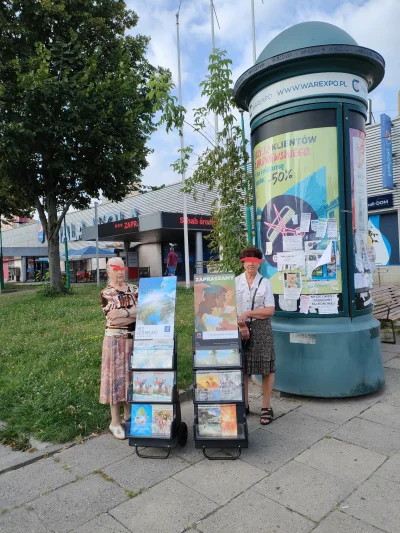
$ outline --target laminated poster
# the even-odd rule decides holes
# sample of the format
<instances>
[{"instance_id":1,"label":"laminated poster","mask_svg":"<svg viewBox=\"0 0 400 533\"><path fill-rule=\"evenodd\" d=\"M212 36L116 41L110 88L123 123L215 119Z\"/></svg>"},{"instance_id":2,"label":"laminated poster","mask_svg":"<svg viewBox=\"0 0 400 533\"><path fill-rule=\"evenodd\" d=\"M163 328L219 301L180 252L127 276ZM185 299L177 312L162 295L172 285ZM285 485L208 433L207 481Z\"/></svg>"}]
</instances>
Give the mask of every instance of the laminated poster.
<instances>
[{"instance_id":1,"label":"laminated poster","mask_svg":"<svg viewBox=\"0 0 400 533\"><path fill-rule=\"evenodd\" d=\"M299 298L300 294L311 295L316 291L320 294L340 294L342 290L342 271L334 261L320 265L313 271L322 254L317 253L315 257L309 257L311 251L317 250L323 252L332 240L335 244L335 253L340 254L340 225L337 126L331 126L328 119L325 127L320 122L318 126L285 133L266 138L255 145L253 155L255 180L256 234L256 244L263 252L273 246L273 254L264 255L265 262L261 264L260 273L270 280L274 295L283 295L284 299ZM290 286L279 277L281 273L301 274ZM303 244L301 250L297 250L301 239ZM289 257L282 254L303 254ZM295 119L293 128L297 127Z\"/></svg>"},{"instance_id":2,"label":"laminated poster","mask_svg":"<svg viewBox=\"0 0 400 533\"><path fill-rule=\"evenodd\" d=\"M135 340L146 339L150 340L169 339L173 339L174 333L175 306L176 296L176 276L169 277L149 278L141 278L139 286L139 292L135 336Z\"/></svg>"},{"instance_id":3,"label":"laminated poster","mask_svg":"<svg viewBox=\"0 0 400 533\"><path fill-rule=\"evenodd\" d=\"M288 272L284 274L284 295L285 299L296 300L300 298L302 287L302 281L301 274L297 272Z\"/></svg>"},{"instance_id":4,"label":"laminated poster","mask_svg":"<svg viewBox=\"0 0 400 533\"><path fill-rule=\"evenodd\" d=\"M233 370L229 371L209 372L201 371L197 371L195 375L195 400L198 401L210 402L217 401L242 401L243 397L242 386L242 378L240 370Z\"/></svg>"},{"instance_id":5,"label":"laminated poster","mask_svg":"<svg viewBox=\"0 0 400 533\"><path fill-rule=\"evenodd\" d=\"M224 404L219 405L211 405L207 406L203 405L198 405L198 432L200 437L209 437L220 438L233 437L237 438L238 433L236 405Z\"/></svg>"},{"instance_id":6,"label":"laminated poster","mask_svg":"<svg viewBox=\"0 0 400 533\"><path fill-rule=\"evenodd\" d=\"M210 349L227 348L232 347L234 350L238 345L238 333L236 303L236 294L235 275L232 273L212 273L212 274L194 275L195 333L196 349Z\"/></svg>"},{"instance_id":7,"label":"laminated poster","mask_svg":"<svg viewBox=\"0 0 400 533\"><path fill-rule=\"evenodd\" d=\"M133 437L158 438L170 438L171 434L171 427L173 419L173 405L132 404L131 409L131 422L129 435Z\"/></svg>"},{"instance_id":8,"label":"laminated poster","mask_svg":"<svg viewBox=\"0 0 400 533\"><path fill-rule=\"evenodd\" d=\"M234 367L241 366L240 355L238 349L231 349L227 350L196 350L194 357L194 367L209 367L213 368L218 367L227 367L231 366Z\"/></svg>"},{"instance_id":9,"label":"laminated poster","mask_svg":"<svg viewBox=\"0 0 400 533\"><path fill-rule=\"evenodd\" d=\"M150 402L167 402L172 401L172 395L174 383L174 372L161 372L157 371L151 372L138 372L134 371L132 377L132 401L137 402L143 401Z\"/></svg>"}]
</instances>

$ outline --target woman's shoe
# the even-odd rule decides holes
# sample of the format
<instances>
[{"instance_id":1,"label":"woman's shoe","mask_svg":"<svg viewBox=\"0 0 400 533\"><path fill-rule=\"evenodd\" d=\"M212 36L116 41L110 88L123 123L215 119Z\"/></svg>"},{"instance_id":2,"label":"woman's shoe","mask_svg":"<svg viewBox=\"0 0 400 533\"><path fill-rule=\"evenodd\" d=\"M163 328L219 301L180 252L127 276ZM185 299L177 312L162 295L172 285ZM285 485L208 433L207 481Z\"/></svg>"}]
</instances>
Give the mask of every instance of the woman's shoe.
<instances>
[{"instance_id":1,"label":"woman's shoe","mask_svg":"<svg viewBox=\"0 0 400 533\"><path fill-rule=\"evenodd\" d=\"M110 431L116 439L123 440L125 440L125 432L121 425L116 426L112 426L110 423L109 429Z\"/></svg>"},{"instance_id":2,"label":"woman's shoe","mask_svg":"<svg viewBox=\"0 0 400 533\"><path fill-rule=\"evenodd\" d=\"M273 420L274 414L273 409L269 407L270 408L261 408L260 423L263 426L271 424Z\"/></svg>"}]
</instances>

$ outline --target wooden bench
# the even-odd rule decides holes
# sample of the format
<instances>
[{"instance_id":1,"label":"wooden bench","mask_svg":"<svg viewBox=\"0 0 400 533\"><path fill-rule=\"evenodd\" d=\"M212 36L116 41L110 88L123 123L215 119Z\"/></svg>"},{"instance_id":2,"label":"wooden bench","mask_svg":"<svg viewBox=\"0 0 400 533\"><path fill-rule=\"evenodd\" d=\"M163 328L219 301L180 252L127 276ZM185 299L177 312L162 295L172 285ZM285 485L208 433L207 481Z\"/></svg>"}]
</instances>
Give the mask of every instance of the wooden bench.
<instances>
[{"instance_id":1,"label":"wooden bench","mask_svg":"<svg viewBox=\"0 0 400 533\"><path fill-rule=\"evenodd\" d=\"M387 343L396 344L395 324L400 318L400 287L396 286L383 286L372 289L371 292L374 304L374 317L381 322L381 324L387 323L391 326L393 337L393 341L381 341Z\"/></svg>"}]
</instances>

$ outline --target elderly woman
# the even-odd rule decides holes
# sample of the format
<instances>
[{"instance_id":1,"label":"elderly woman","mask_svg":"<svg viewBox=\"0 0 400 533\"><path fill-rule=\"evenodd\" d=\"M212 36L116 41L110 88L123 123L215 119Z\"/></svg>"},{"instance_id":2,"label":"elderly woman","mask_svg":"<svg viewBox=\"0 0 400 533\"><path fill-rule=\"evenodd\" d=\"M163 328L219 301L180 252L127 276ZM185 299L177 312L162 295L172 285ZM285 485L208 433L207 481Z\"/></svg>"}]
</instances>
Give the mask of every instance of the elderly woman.
<instances>
[{"instance_id":1,"label":"elderly woman","mask_svg":"<svg viewBox=\"0 0 400 533\"><path fill-rule=\"evenodd\" d=\"M110 404L111 412L111 422L109 429L116 439L125 439L125 433L122 426L130 416L130 410L127 401L127 393L130 381L129 358L133 350L133 336L136 320L136 306L138 295L138 290L137 286L126 283L126 269L123 260L119 257L108 260L107 271L109 278L109 284L101 293L101 304L107 320L102 355L101 383L100 394L100 403ZM122 403L124 408L124 422L120 421Z\"/></svg>"},{"instance_id":2,"label":"elderly woman","mask_svg":"<svg viewBox=\"0 0 400 533\"><path fill-rule=\"evenodd\" d=\"M260 420L260 425L267 425L271 423L274 415L270 403L274 383L275 359L274 344L270 318L274 313L275 307L271 284L268 279L261 276L258 272L259 267L263 260L262 252L257 248L251 247L246 249L241 253L240 258L245 272L236 278L236 286L238 321L239 329L244 345L243 351L244 355L245 373L244 379L245 391L246 413L249 414L248 383L249 375L261 375L263 396Z\"/></svg>"}]
</instances>

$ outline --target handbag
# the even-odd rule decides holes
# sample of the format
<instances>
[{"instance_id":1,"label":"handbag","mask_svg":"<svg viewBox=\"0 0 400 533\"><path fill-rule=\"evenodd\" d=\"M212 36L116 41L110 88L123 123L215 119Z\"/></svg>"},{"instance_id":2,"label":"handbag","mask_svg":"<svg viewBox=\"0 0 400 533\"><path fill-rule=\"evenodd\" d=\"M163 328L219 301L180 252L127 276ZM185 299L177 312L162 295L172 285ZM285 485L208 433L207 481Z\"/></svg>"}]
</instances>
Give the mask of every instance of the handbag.
<instances>
[{"instance_id":1,"label":"handbag","mask_svg":"<svg viewBox=\"0 0 400 533\"><path fill-rule=\"evenodd\" d=\"M249 338L247 339L242 339L242 346L246 348L249 344L251 339L252 331L252 323L253 319L251 318L250 317L250 322L246 323L249 330ZM251 310L254 310L255 299L257 292L264 277L262 276L256 289L253 296Z\"/></svg>"}]
</instances>

